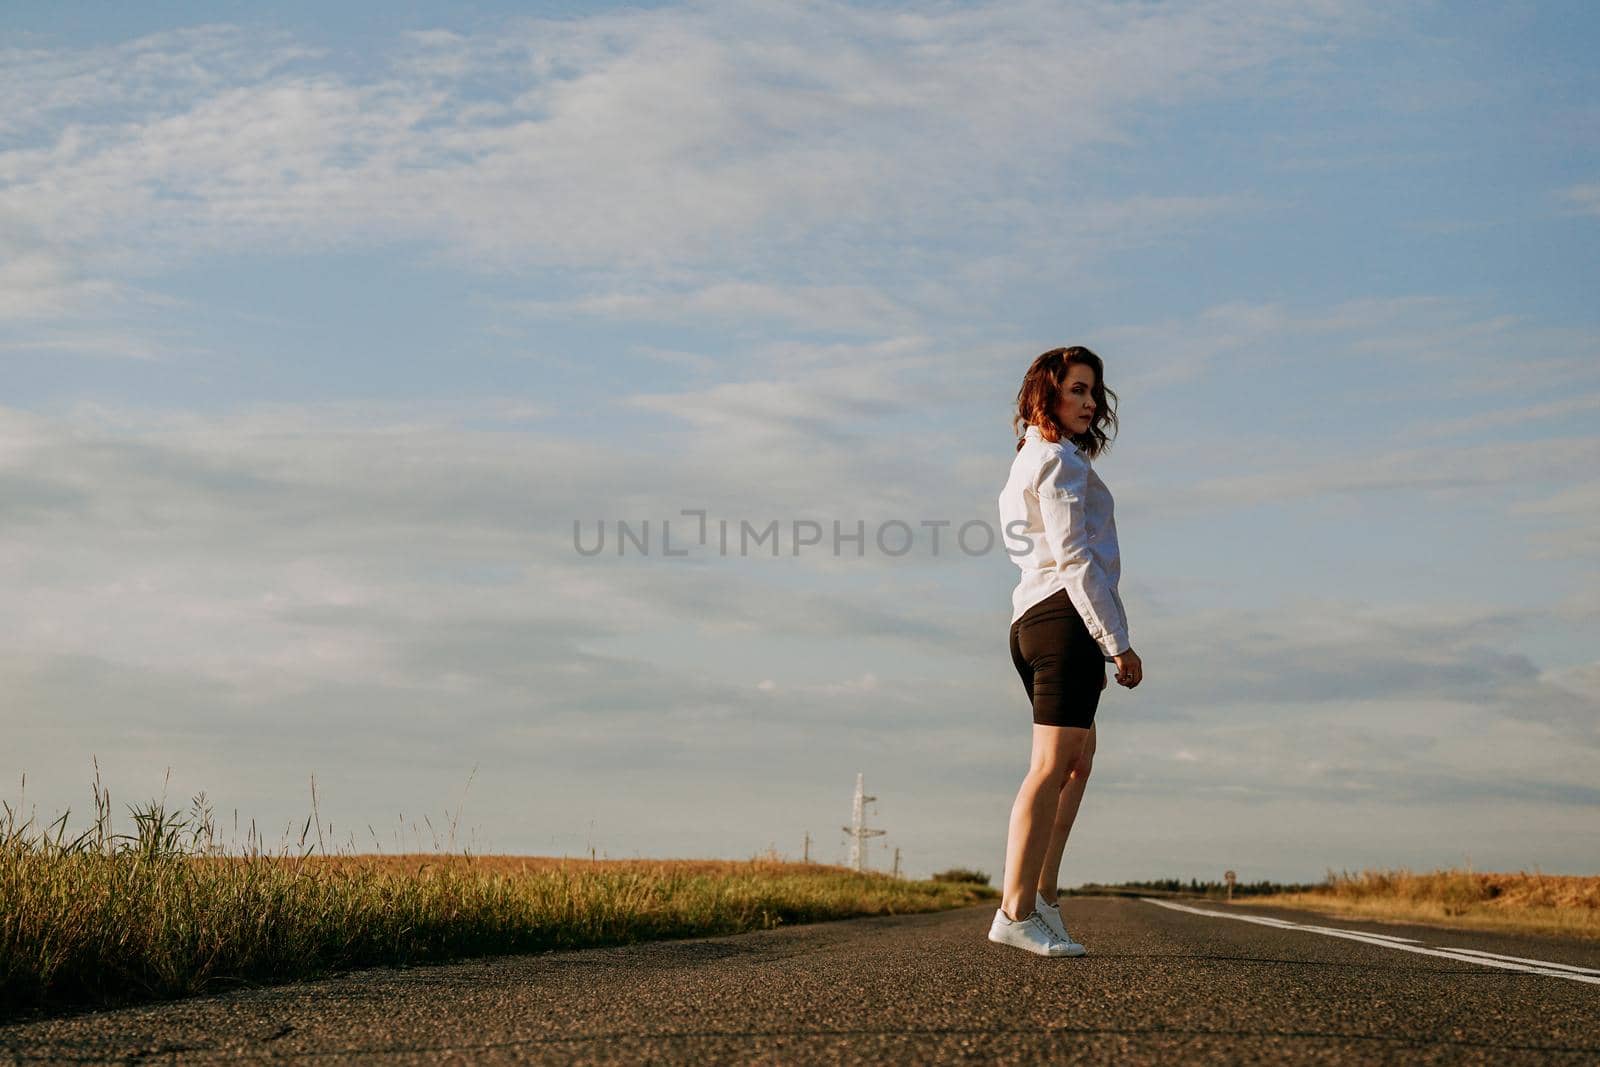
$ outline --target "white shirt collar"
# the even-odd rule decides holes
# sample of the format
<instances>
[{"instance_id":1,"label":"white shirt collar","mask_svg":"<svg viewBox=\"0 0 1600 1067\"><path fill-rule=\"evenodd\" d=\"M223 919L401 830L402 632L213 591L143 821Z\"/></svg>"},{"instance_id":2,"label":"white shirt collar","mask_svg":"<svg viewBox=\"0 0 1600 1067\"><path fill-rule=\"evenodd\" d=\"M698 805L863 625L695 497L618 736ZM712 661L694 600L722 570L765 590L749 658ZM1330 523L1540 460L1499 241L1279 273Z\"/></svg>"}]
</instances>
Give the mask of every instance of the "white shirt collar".
<instances>
[{"instance_id":1,"label":"white shirt collar","mask_svg":"<svg viewBox=\"0 0 1600 1067\"><path fill-rule=\"evenodd\" d=\"M1025 430L1025 438L1039 440L1044 440L1042 433L1037 425L1030 423ZM1062 440L1071 446L1080 453L1084 451L1081 445L1079 445L1069 437Z\"/></svg>"}]
</instances>

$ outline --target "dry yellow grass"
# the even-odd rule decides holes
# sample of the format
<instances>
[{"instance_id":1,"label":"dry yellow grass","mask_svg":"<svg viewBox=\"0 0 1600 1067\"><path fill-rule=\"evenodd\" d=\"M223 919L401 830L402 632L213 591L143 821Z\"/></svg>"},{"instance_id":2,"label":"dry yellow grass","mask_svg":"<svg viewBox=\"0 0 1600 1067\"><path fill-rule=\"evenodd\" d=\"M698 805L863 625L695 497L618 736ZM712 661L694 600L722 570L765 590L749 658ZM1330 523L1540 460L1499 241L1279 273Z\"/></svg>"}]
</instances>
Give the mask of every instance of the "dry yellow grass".
<instances>
[{"instance_id":1,"label":"dry yellow grass","mask_svg":"<svg viewBox=\"0 0 1600 1067\"><path fill-rule=\"evenodd\" d=\"M913 880L761 855L748 860L624 860L431 853L388 855L318 852L315 839L298 851L269 854L252 844L241 856L213 849L214 828L205 812L194 821L157 803L133 809L134 833L112 833L109 798L96 777L96 823L69 841L65 815L41 831L0 803L0 1020L77 1005L108 1006L320 975L347 968L738 933L789 924L962 907L996 895L987 885L948 879Z\"/></svg>"},{"instance_id":2,"label":"dry yellow grass","mask_svg":"<svg viewBox=\"0 0 1600 1067\"><path fill-rule=\"evenodd\" d=\"M1260 903L1319 911L1332 916L1394 922L1600 940L1600 875L1551 875L1540 872L1474 872L1457 867L1420 873L1403 868L1330 874L1326 888L1312 891L1235 898L1238 904Z\"/></svg>"}]
</instances>

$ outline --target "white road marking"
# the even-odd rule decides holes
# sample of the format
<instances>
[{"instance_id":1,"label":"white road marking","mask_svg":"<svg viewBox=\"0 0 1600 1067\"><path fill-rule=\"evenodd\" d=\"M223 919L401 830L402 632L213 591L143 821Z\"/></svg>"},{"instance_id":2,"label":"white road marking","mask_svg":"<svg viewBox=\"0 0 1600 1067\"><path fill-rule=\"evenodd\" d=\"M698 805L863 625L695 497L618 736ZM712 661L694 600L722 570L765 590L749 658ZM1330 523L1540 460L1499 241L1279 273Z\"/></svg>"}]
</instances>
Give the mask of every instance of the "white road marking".
<instances>
[{"instance_id":1,"label":"white road marking","mask_svg":"<svg viewBox=\"0 0 1600 1067\"><path fill-rule=\"evenodd\" d=\"M1451 951L1493 957L1499 959L1559 968L1583 973L1600 975L1600 969L1555 963L1493 953L1483 950L1446 946Z\"/></svg>"},{"instance_id":2,"label":"white road marking","mask_svg":"<svg viewBox=\"0 0 1600 1067\"><path fill-rule=\"evenodd\" d=\"M1504 969L1544 975L1600 985L1600 970L1537 960L1509 957L1468 949L1438 949L1423 947L1419 944L1406 944L1390 936L1309 924L1301 924L1273 917L1250 915L1192 907L1156 898L1143 897L1139 899L1168 908L1198 914L1250 922L1287 929L1294 929L1354 940L1389 948Z\"/></svg>"},{"instance_id":3,"label":"white road marking","mask_svg":"<svg viewBox=\"0 0 1600 1067\"><path fill-rule=\"evenodd\" d=\"M1368 937L1403 943L1417 944L1421 943L1418 939L1365 931L1358 931ZM1347 932L1342 928L1338 928L1309 924L1300 924L1301 928L1319 931L1326 931Z\"/></svg>"}]
</instances>

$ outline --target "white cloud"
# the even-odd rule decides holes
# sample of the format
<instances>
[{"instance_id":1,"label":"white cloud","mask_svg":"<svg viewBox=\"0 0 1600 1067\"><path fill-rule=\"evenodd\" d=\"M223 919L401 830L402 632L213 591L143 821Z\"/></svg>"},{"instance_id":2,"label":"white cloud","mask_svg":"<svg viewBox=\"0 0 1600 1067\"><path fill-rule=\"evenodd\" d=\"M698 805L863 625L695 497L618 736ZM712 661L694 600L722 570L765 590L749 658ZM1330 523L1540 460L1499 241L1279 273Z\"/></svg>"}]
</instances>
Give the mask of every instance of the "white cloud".
<instances>
[{"instance_id":1,"label":"white cloud","mask_svg":"<svg viewBox=\"0 0 1600 1067\"><path fill-rule=\"evenodd\" d=\"M529 315L564 317L580 314L615 319L694 322L725 326L767 321L802 330L854 332L876 334L913 328L920 318L919 314L869 286L782 286L749 282L720 282L690 291L594 295L571 300L524 301L513 304L513 309Z\"/></svg>"},{"instance_id":2,"label":"white cloud","mask_svg":"<svg viewBox=\"0 0 1600 1067\"><path fill-rule=\"evenodd\" d=\"M1082 254L1217 211L1246 208L1224 198L1131 196L1111 203L1073 186L1071 160L1096 145L1127 143L1139 108L1212 93L1263 90L1270 66L1316 51L1321 34L1359 34L1375 26L1365 5L1186 4L1152 9L1027 4L915 14L820 2L736 9L707 4L549 20L515 19L476 34L414 32L377 77L362 82L332 69L329 57L281 35L216 25L85 50L7 49L0 89L14 146L0 153L0 223L25 219L49 240L48 276L87 279L83 293L42 288L11 313L45 314L85 305L96 287L215 248L321 249L421 237L466 270L544 263L679 284L701 265L776 277L825 263L833 277L922 240L1011 228L1019 242ZM811 317L843 295L852 329L898 302L853 283L790 294L710 277L692 289L712 312L756 306L783 317ZM1026 190L1052 175L1066 184L1068 208Z\"/></svg>"},{"instance_id":3,"label":"white cloud","mask_svg":"<svg viewBox=\"0 0 1600 1067\"><path fill-rule=\"evenodd\" d=\"M1235 301L1206 308L1192 316L1102 329L1108 350L1117 349L1126 386L1147 389L1182 387L1213 371L1254 372L1276 365L1328 376L1379 375L1399 364L1428 375L1431 394L1450 399L1516 391L1525 397L1531 389L1563 390L1600 381L1594 354L1600 351L1600 333L1590 329L1556 327L1506 314L1483 314L1476 302L1450 296L1425 294L1400 297L1358 297L1327 307L1294 307L1279 303ZM1423 426L1419 432L1447 432L1446 424ZM1424 395L1416 405L1424 410L1430 398Z\"/></svg>"}]
</instances>

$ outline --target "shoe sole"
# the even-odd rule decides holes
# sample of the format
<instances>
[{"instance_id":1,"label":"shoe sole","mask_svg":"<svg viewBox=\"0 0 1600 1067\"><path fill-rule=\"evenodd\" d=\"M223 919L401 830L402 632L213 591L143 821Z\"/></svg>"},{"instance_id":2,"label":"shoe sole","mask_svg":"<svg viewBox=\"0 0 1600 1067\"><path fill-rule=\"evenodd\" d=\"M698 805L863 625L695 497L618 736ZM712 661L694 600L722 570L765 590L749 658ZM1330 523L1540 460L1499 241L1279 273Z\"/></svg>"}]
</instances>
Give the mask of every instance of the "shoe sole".
<instances>
[{"instance_id":1,"label":"shoe sole","mask_svg":"<svg viewBox=\"0 0 1600 1067\"><path fill-rule=\"evenodd\" d=\"M1019 944L996 935L995 931L991 931L988 938L991 942L1008 947L1016 948L1031 954L1047 958L1066 958L1070 953L1042 952L1033 947L1034 943Z\"/></svg>"}]
</instances>

